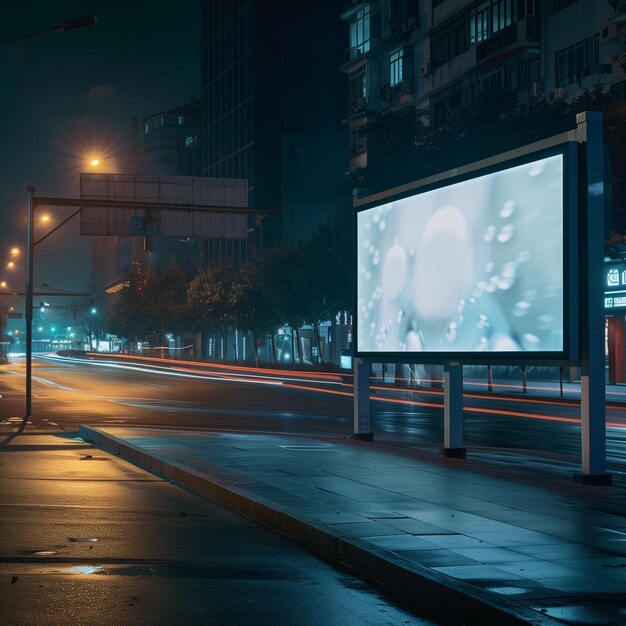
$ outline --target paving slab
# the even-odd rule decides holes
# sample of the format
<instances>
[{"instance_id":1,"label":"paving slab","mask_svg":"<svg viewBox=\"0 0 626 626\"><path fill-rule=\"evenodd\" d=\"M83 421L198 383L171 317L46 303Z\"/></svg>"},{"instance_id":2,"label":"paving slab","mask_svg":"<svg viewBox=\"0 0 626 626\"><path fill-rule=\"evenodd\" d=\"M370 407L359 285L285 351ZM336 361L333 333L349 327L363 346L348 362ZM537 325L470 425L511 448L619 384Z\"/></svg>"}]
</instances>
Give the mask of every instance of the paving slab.
<instances>
[{"instance_id":1,"label":"paving slab","mask_svg":"<svg viewBox=\"0 0 626 626\"><path fill-rule=\"evenodd\" d=\"M448 459L424 452L403 450L375 443L332 438L213 432L208 435L183 430L80 426L80 437L146 468L180 482L308 545L328 561L348 567L410 601L464 624L572 624L601 623L608 626L626 623L626 509L623 505L623 488L582 486L564 478L562 470L550 475L548 463L542 472L497 467L470 460Z\"/></svg>"}]
</instances>

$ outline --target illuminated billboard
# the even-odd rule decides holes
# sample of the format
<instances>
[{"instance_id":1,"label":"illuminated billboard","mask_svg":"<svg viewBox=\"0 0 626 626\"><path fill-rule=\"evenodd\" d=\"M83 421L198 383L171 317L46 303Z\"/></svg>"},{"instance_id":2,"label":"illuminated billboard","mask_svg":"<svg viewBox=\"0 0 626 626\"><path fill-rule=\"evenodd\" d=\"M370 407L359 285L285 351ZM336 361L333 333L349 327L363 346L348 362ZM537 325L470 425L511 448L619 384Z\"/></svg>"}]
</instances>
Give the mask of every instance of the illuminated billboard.
<instances>
[{"instance_id":1,"label":"illuminated billboard","mask_svg":"<svg viewBox=\"0 0 626 626\"><path fill-rule=\"evenodd\" d=\"M558 148L478 170L462 177L442 175L442 182L395 194L383 194L358 210L356 221L356 354L361 357L413 362L456 360L478 363L528 361L533 359L562 361L576 359L578 342L576 234L575 147L568 143Z\"/></svg>"}]
</instances>

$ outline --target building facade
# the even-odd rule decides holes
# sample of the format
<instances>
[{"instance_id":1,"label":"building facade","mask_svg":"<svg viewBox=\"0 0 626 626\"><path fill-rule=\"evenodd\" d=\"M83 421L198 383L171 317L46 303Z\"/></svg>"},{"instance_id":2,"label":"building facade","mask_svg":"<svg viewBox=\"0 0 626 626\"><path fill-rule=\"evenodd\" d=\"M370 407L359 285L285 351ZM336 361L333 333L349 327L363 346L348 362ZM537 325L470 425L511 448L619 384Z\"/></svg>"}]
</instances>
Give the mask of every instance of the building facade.
<instances>
[{"instance_id":1,"label":"building facade","mask_svg":"<svg viewBox=\"0 0 626 626\"><path fill-rule=\"evenodd\" d=\"M341 68L348 78L348 110L350 170L354 172L369 165L367 139L362 130L372 112L408 108L421 109L429 106L431 125L440 126L461 109L470 106L488 90L497 86L513 91L520 102L527 102L531 97L570 98L600 82L623 103L626 75L626 0L388 0L372 1L346 0L343 18L349 25L349 45Z\"/></svg>"},{"instance_id":2,"label":"building facade","mask_svg":"<svg viewBox=\"0 0 626 626\"><path fill-rule=\"evenodd\" d=\"M202 0L202 55L201 74L203 174L210 177L246 178L249 182L249 205L259 210L258 217L249 224L253 236L247 244L264 247L280 241L293 243L306 237L342 200L338 189L347 168L345 145L347 133L343 123L346 85L338 69L345 44L345 23L340 20L343 0L326 0L306 9L301 4L269 0ZM264 214L264 210L277 212L278 216Z\"/></svg>"}]
</instances>

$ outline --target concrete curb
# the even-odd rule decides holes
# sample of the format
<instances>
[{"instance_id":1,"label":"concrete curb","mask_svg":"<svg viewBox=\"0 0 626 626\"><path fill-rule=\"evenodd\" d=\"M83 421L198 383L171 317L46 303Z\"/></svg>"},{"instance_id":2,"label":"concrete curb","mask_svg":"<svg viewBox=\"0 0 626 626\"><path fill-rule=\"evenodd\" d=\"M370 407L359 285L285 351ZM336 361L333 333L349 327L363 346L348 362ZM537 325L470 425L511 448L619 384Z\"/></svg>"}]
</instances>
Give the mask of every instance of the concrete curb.
<instances>
[{"instance_id":1,"label":"concrete curb","mask_svg":"<svg viewBox=\"0 0 626 626\"><path fill-rule=\"evenodd\" d=\"M483 626L488 623L513 625L562 626L562 622L505 598L500 598L462 581L416 566L390 551L385 550L352 535L341 534L335 529L320 523L315 524L295 517L285 508L270 502L263 502L245 491L245 485L258 481L227 470L220 470L220 477L199 472L155 454L147 453L140 448L94 427L79 425L79 436L86 441L156 474L160 474L290 537L304 544L333 565L351 569L358 575L372 580L409 603L432 612L450 621L471 626ZM238 486L226 486L219 481L227 476L240 479Z\"/></svg>"}]
</instances>

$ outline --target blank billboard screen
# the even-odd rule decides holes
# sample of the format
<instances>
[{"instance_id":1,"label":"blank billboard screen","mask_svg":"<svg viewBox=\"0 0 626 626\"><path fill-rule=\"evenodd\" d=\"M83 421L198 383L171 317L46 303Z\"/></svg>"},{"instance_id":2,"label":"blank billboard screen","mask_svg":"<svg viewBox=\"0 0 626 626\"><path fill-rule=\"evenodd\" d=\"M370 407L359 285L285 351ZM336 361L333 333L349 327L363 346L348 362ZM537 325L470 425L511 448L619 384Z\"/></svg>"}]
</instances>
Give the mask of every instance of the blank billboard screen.
<instances>
[{"instance_id":1,"label":"blank billboard screen","mask_svg":"<svg viewBox=\"0 0 626 626\"><path fill-rule=\"evenodd\" d=\"M566 349L566 230L564 154L556 154L372 206L357 213L357 301L356 353L363 355L417 353L415 360L419 363L419 354L480 357L479 353L498 354L563 354Z\"/></svg>"}]
</instances>

